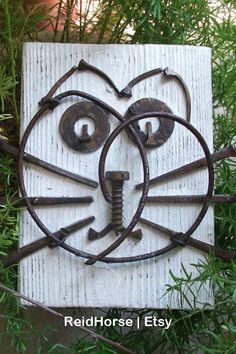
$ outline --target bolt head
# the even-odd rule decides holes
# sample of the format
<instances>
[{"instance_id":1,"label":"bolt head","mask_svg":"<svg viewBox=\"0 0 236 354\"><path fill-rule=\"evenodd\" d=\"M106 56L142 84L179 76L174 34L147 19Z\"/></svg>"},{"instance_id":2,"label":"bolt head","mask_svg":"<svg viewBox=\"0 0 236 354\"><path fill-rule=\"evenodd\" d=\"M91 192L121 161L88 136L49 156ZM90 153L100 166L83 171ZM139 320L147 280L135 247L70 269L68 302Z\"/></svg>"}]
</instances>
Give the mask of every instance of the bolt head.
<instances>
[{"instance_id":1,"label":"bolt head","mask_svg":"<svg viewBox=\"0 0 236 354\"><path fill-rule=\"evenodd\" d=\"M129 180L129 172L127 171L107 171L106 174L106 179L112 181L120 181Z\"/></svg>"}]
</instances>

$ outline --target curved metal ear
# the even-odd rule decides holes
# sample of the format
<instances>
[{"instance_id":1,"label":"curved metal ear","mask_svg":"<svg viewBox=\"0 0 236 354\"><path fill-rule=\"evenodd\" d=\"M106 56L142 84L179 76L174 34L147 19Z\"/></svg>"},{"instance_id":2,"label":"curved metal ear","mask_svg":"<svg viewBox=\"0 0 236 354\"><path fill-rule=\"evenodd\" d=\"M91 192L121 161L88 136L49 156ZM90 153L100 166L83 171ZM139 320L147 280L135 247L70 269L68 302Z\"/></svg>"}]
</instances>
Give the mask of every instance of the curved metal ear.
<instances>
[{"instance_id":1,"label":"curved metal ear","mask_svg":"<svg viewBox=\"0 0 236 354\"><path fill-rule=\"evenodd\" d=\"M96 74L105 80L114 90L119 97L124 97L128 98L132 97L132 89L135 85L144 80L148 78L162 73L168 78L175 78L179 82L182 87L185 94L186 99L187 113L187 121L190 122L191 112L191 99L189 91L187 86L182 77L177 73L168 67L164 69L160 68L153 69L142 74L133 79L120 91L115 84L107 74L98 68L92 65L87 63L85 60L81 59L78 66L74 66L55 83L46 96L42 98L39 104L41 106L46 103L52 102L50 103L53 110L58 103L53 100L53 96L57 89L76 71L83 71L87 70L92 72Z\"/></svg>"},{"instance_id":2,"label":"curved metal ear","mask_svg":"<svg viewBox=\"0 0 236 354\"><path fill-rule=\"evenodd\" d=\"M132 88L138 83L148 78L158 74L163 73L167 79L173 78L177 80L180 84L184 92L186 100L186 107L187 115L186 119L189 123L190 122L191 114L191 99L189 90L186 84L181 76L169 67L167 67L164 69L159 68L148 71L138 76L129 82L125 88L121 90L120 95L126 96L127 97L131 97L132 95Z\"/></svg>"},{"instance_id":3,"label":"curved metal ear","mask_svg":"<svg viewBox=\"0 0 236 354\"><path fill-rule=\"evenodd\" d=\"M158 68L148 71L138 76L132 80L120 91L108 75L98 68L88 63L82 59L77 66L73 67L56 82L45 97L43 97L39 103L40 107L47 103L52 111L59 103L53 96L57 89L76 71L83 71L87 70L96 74L105 80L114 90L119 97L124 97L128 98L132 97L132 88L140 82L150 77L163 73L168 78L176 78L181 85L185 93L187 110L187 121L190 122L191 110L191 100L188 88L181 76L168 67L164 69ZM165 121L160 120L160 126L158 130L153 133L151 123L146 123L146 133L141 132L137 123L134 129L141 139L145 147L157 147L165 143L172 133L174 128L174 122ZM172 113L170 109L161 101L149 98L145 98L134 103L127 112L125 117L126 119L133 115L132 111L137 110L139 114L153 111L154 112L167 112ZM76 145L76 150L80 150L80 147L83 145L82 151L93 151L101 145L101 141L96 147L92 146L90 142L84 140L81 145L81 141L78 143L72 145L74 149ZM86 129L83 134L89 139ZM64 141L64 129L61 130ZM73 140L78 139L74 135ZM74 130L72 128L72 134L74 134Z\"/></svg>"},{"instance_id":4,"label":"curved metal ear","mask_svg":"<svg viewBox=\"0 0 236 354\"><path fill-rule=\"evenodd\" d=\"M67 72L54 84L50 90L47 95L42 98L39 103L40 107L46 103L52 103L52 110L54 107L55 103L53 99L53 95L62 84L76 71L83 71L87 70L92 72L103 78L106 82L108 82L110 86L114 89L118 96L122 97L126 95L124 93L124 95L120 93L120 92L114 83L108 75L98 68L92 65L87 63L85 60L81 59L78 65L79 66L74 66Z\"/></svg>"},{"instance_id":5,"label":"curved metal ear","mask_svg":"<svg viewBox=\"0 0 236 354\"><path fill-rule=\"evenodd\" d=\"M186 120L189 122L190 122L191 116L191 99L189 90L186 84L181 76L169 67L166 67L164 70L164 75L168 78L175 78L180 84L181 85L185 95L186 100L187 114Z\"/></svg>"}]
</instances>

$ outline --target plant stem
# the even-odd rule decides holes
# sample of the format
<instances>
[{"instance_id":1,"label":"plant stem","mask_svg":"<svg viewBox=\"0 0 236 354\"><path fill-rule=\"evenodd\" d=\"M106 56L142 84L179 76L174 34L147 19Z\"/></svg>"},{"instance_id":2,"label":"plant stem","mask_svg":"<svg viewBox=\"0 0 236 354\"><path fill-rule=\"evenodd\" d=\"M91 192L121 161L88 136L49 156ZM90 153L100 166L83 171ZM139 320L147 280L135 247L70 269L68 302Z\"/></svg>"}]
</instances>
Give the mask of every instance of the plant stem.
<instances>
[{"instance_id":1,"label":"plant stem","mask_svg":"<svg viewBox=\"0 0 236 354\"><path fill-rule=\"evenodd\" d=\"M19 126L19 117L17 104L16 95L16 86L17 82L16 79L15 62L14 47L12 34L11 27L11 17L9 11L9 5L8 0L3 0L3 5L6 21L7 30L8 38L8 46L9 58L11 69L11 74L13 79L14 85L12 89L13 100L14 114L15 112L17 126Z\"/></svg>"},{"instance_id":2,"label":"plant stem","mask_svg":"<svg viewBox=\"0 0 236 354\"><path fill-rule=\"evenodd\" d=\"M53 40L54 43L56 41L56 37L58 32L58 27L61 13L62 7L62 0L60 0L58 4L58 8L56 20L54 31Z\"/></svg>"},{"instance_id":3,"label":"plant stem","mask_svg":"<svg viewBox=\"0 0 236 354\"><path fill-rule=\"evenodd\" d=\"M3 291L8 292L33 304L45 311L53 315L62 319L64 318L64 315L39 302L24 295L0 283L0 287ZM116 348L121 352L129 354L138 354L128 349L117 342L115 342L103 336L98 334L91 330L85 327L81 326L79 328L84 332L95 339L99 339L109 344L115 348Z\"/></svg>"},{"instance_id":4,"label":"plant stem","mask_svg":"<svg viewBox=\"0 0 236 354\"><path fill-rule=\"evenodd\" d=\"M113 0L110 0L108 3L105 16L104 17L103 23L97 42L99 44L101 44L104 37L105 32L107 24L112 12L113 8L112 4Z\"/></svg>"}]
</instances>

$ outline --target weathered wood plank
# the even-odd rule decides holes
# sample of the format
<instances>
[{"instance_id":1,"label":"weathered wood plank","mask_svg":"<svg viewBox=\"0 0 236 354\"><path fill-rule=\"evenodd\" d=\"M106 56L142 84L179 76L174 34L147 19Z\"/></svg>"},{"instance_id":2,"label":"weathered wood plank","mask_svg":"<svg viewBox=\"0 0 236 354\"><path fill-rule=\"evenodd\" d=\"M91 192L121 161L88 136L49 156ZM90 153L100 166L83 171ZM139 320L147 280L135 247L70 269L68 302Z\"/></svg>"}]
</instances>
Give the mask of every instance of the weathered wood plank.
<instances>
[{"instance_id":1,"label":"weathered wood plank","mask_svg":"<svg viewBox=\"0 0 236 354\"><path fill-rule=\"evenodd\" d=\"M159 258L132 264L108 265L99 262L92 266L84 266L84 260L77 258L61 249L45 249L20 262L20 291L26 295L51 306L75 306L155 308L187 308L187 304L182 298L176 295L163 296L166 290L166 284L172 283L169 273L170 269L175 275L181 275L181 261L187 270L197 274L190 263L196 263L205 256L201 252L191 248L176 250ZM182 76L190 91L192 102L192 110L191 123L203 134L212 152L211 54L210 49L202 47L151 45L97 45L26 43L23 52L23 80L21 133L23 131L38 108L37 103L49 90L56 80L82 59L106 72L121 90L132 79L143 72L159 67L170 67ZM37 212L50 230L54 231L74 221L93 214L97 218L92 226L98 230L102 229L110 220L110 207L103 199L100 188L95 190L28 164L25 173L26 186L30 196L58 197L63 196L75 197L89 195L94 196L94 203L88 206L58 206L37 208ZM80 99L74 97L66 100L51 113L44 116L34 129L27 145L27 152L48 162L93 179L98 180L97 166L101 149L89 154L76 153L64 143L59 133L60 119L65 109ZM167 104L176 115L186 117L186 108L184 95L178 83L159 76L147 79L134 87L132 99L119 99L110 86L95 74L88 72L76 73L59 88L58 93L71 89L77 89L96 96L109 104L123 114L133 102L144 97L158 98ZM147 151L150 166L151 178L204 156L199 143L182 127L176 124L171 138L159 148ZM130 170L130 180L125 185L125 225L129 223L136 208L141 193L133 187L142 181L142 165L137 149L124 132L116 140L109 153L105 170ZM200 209L200 205L152 205L148 204L145 208L142 216L179 231L184 231L192 224ZM207 183L207 170L200 170L194 173L150 188L149 195L205 194ZM138 244L128 239L114 252L115 256L135 255L158 249L169 243L165 237L140 224L144 231L144 237ZM68 238L68 243L78 248L98 254L116 238L112 233L97 242L90 243L87 238L87 231L83 230ZM22 246L43 236L25 209L21 214L21 234L20 245ZM212 244L214 239L213 210L211 206L203 222L193 236L196 238ZM215 302L207 285L195 293L199 302ZM114 117L109 117L112 131L118 124Z\"/></svg>"}]
</instances>

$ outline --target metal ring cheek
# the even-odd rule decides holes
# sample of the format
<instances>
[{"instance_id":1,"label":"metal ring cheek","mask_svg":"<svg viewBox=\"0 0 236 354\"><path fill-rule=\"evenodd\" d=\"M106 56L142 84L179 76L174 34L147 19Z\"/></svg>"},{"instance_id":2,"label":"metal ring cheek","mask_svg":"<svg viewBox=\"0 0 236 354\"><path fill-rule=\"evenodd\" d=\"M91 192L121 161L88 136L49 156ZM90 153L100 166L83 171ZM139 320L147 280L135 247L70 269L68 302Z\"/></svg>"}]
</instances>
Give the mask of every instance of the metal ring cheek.
<instances>
[{"instance_id":1,"label":"metal ring cheek","mask_svg":"<svg viewBox=\"0 0 236 354\"><path fill-rule=\"evenodd\" d=\"M23 172L23 161L24 151L30 134L33 128L37 122L41 117L46 110L50 108L50 103L44 104L32 119L28 125L23 135L19 149L18 176L19 174L19 185L22 196L25 200L26 205L29 212L35 222L42 231L56 244L66 250L78 256L94 260L98 256L93 254L92 254L78 250L72 247L65 243L60 243L50 230L45 226L41 220L37 215L34 210L33 205L27 194L24 181ZM111 107L105 103L88 94L77 91L73 91L73 94L90 99L95 102L103 108L107 109L111 113L118 119L122 121L123 117ZM142 158L145 160L146 159L147 166L144 172L144 180L148 181L149 177L148 164L145 152L141 142L137 136L137 139ZM142 210L144 206L144 201L148 192L146 191L141 199L137 212L141 215ZM71 91L66 92L66 93L59 95L55 98L59 101L65 97L70 95ZM129 229L132 230L136 223L132 220L129 226ZM143 190L148 189L148 183L146 183ZM133 131L134 136L137 135Z\"/></svg>"},{"instance_id":2,"label":"metal ring cheek","mask_svg":"<svg viewBox=\"0 0 236 354\"><path fill-rule=\"evenodd\" d=\"M208 170L208 187L206 195L201 209L199 214L191 226L183 235L183 241L187 240L200 224L207 211L212 196L214 185L214 175L213 164L210 152L206 142L202 136L197 129L185 120L177 116L168 113L152 112L149 112L136 116L129 120L119 125L112 133L109 137L104 146L100 157L99 166L99 177L100 183L105 180L105 162L108 151L112 143L119 133L129 125L139 120L149 117L155 118L156 117L174 120L184 126L196 137L200 144L203 150L206 157ZM165 247L157 251L151 252L151 253L134 257L126 257L127 261L134 261L146 259L154 257L167 252L172 249L177 247L176 243L172 242L172 244ZM122 243L126 235L122 234L120 237ZM113 251L111 250L111 245L107 250ZM118 244L119 240L114 243ZM105 254L105 251L102 253Z\"/></svg>"}]
</instances>

